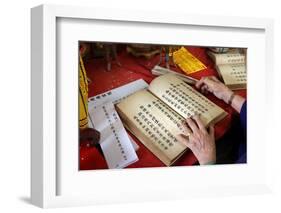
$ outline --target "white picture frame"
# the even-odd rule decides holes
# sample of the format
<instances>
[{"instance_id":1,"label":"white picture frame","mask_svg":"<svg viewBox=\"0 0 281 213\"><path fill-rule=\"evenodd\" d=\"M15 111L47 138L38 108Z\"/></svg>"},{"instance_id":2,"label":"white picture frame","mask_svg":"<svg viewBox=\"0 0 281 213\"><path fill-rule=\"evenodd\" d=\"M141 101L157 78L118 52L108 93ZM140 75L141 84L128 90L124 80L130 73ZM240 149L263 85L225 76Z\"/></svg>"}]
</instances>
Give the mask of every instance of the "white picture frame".
<instances>
[{"instance_id":1,"label":"white picture frame","mask_svg":"<svg viewBox=\"0 0 281 213\"><path fill-rule=\"evenodd\" d=\"M269 153L264 153L262 161L259 156L265 147L269 147L271 131L268 124L265 128L257 125L257 117L270 123L271 116L262 116L266 110L273 114L273 100L269 93L273 86L269 76L273 73L273 21L269 19L232 17L226 17L180 14L165 14L160 12L114 10L107 8L95 8L67 6L42 5L31 9L31 37L32 75L31 110L32 114L31 123L31 200L33 204L44 208L49 207L85 205L104 203L129 202L136 202L146 200L159 200L185 198L197 196L205 196L262 193L271 191L271 177ZM79 172L77 168L78 160L78 137L69 144L70 148L66 148L65 140L58 144L61 132L73 132L77 126L63 126L59 128L62 119L58 104L61 97L58 92L76 91L78 80L78 73L75 78L75 65L78 61L71 63L70 79L66 83L62 83L63 76L58 71L63 68L64 61L72 59L73 55L64 54L58 59L59 54L66 53L60 45L62 40L69 44L70 54L78 50L70 45L79 40L105 41L128 42L172 44L188 44L205 46L226 46L233 45L248 48L248 100L248 132L248 163L244 165L238 165L145 169L116 170ZM78 101L75 105L74 99L63 99L70 107L71 118L75 119ZM163 36L152 35L148 32L138 36L129 36L136 32L145 32L152 27ZM190 38L173 35L170 31L178 32L189 31ZM107 32L114 27L123 29L116 33L114 38ZM88 31L92 26L94 30L100 27L100 32L93 35ZM77 153L77 163L73 162L74 158L67 153ZM258 137L253 134L255 129L258 133L263 130L264 134ZM173 184L163 182L164 177L169 177ZM118 187L112 180L119 181L123 187ZM226 35L218 42L218 35ZM224 172L224 180L217 175ZM81 29L80 33L75 33L75 29ZM140 180L143 184L134 184ZM159 178L158 183L153 177ZM124 29L128 30L125 36ZM73 145L76 141L76 150ZM251 141L255 140L255 146ZM167 41L169 35L171 39Z\"/></svg>"}]
</instances>

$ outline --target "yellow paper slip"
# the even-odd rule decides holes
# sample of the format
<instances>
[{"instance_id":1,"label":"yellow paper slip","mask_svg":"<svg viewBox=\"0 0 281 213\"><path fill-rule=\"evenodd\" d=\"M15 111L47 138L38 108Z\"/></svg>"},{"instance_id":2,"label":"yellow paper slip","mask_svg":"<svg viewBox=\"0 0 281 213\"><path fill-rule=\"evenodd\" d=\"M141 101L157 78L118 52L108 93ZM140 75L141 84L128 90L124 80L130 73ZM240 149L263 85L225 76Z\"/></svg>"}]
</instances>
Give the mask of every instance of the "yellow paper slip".
<instances>
[{"instance_id":1,"label":"yellow paper slip","mask_svg":"<svg viewBox=\"0 0 281 213\"><path fill-rule=\"evenodd\" d=\"M201 70L206 69L206 66L188 51L186 48L183 47L173 53L173 57L174 63L182 69L186 74L190 74Z\"/></svg>"}]
</instances>

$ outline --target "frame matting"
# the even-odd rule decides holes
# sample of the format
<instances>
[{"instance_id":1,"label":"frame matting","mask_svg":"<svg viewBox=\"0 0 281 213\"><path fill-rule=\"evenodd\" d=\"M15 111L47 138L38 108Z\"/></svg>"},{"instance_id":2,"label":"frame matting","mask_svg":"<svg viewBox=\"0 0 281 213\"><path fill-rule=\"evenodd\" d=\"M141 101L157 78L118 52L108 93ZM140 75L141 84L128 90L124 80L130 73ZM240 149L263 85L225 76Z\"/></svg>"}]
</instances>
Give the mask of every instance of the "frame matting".
<instances>
[{"instance_id":1,"label":"frame matting","mask_svg":"<svg viewBox=\"0 0 281 213\"><path fill-rule=\"evenodd\" d=\"M105 203L186 198L199 196L245 194L270 192L271 182L271 172L269 166L268 153L263 150L269 145L271 129L267 126L261 126L257 119L265 120L270 123L270 116L265 116L265 112L271 110L273 101L269 91L274 88L269 76L273 76L273 20L252 18L207 16L182 14L166 14L156 11L154 13L145 11L127 11L108 9L65 6L42 5L31 10L31 18L32 30L31 34L32 78L31 128L32 132L31 163L31 199L33 204L43 207L72 206ZM78 172L78 122L77 118L78 100L78 65L78 40L91 41L102 41L165 44L185 44L201 46L228 46L248 48L248 139L248 163L244 165L200 166L191 167L94 171ZM256 132L266 133L258 136ZM113 28L115 33L110 33ZM169 183L164 181L170 179Z\"/></svg>"}]
</instances>

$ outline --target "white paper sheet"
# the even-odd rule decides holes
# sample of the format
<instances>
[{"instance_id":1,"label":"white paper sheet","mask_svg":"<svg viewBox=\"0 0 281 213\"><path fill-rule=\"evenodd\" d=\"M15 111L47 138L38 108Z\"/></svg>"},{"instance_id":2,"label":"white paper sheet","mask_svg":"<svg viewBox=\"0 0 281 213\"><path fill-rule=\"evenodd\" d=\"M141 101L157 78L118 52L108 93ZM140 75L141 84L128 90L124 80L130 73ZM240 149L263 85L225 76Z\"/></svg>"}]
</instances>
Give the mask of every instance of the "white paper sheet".
<instances>
[{"instance_id":1,"label":"white paper sheet","mask_svg":"<svg viewBox=\"0 0 281 213\"><path fill-rule=\"evenodd\" d=\"M92 111L97 107L110 102L114 104L118 103L125 98L131 94L139 90L144 89L148 87L148 85L143 79L139 79L137 80L122 86L106 92L89 98L88 101L88 109L90 113ZM129 136L130 139L133 146L136 152L139 148L139 147L133 139ZM90 117L89 120L90 118L89 126L92 127L94 126L90 123L96 119L89 113Z\"/></svg>"},{"instance_id":2,"label":"white paper sheet","mask_svg":"<svg viewBox=\"0 0 281 213\"><path fill-rule=\"evenodd\" d=\"M114 104L118 103L125 98L131 94L139 90L144 89L148 87L148 85L143 79L139 79L130 83L112 90L106 92L89 98L88 100L88 104L89 108L94 107L94 108L101 105L106 103L111 102Z\"/></svg>"},{"instance_id":3,"label":"white paper sheet","mask_svg":"<svg viewBox=\"0 0 281 213\"><path fill-rule=\"evenodd\" d=\"M128 134L128 136L133 146L135 151L137 151L139 149L139 145L134 141L132 137Z\"/></svg>"},{"instance_id":4,"label":"white paper sheet","mask_svg":"<svg viewBox=\"0 0 281 213\"><path fill-rule=\"evenodd\" d=\"M137 155L133 146L123 125L113 105L110 101L109 103L98 106L89 110L89 114L93 119L93 123L96 129L100 131L101 137L100 144L108 166L108 168L113 169L113 168L118 169L123 168L137 161L138 159Z\"/></svg>"}]
</instances>

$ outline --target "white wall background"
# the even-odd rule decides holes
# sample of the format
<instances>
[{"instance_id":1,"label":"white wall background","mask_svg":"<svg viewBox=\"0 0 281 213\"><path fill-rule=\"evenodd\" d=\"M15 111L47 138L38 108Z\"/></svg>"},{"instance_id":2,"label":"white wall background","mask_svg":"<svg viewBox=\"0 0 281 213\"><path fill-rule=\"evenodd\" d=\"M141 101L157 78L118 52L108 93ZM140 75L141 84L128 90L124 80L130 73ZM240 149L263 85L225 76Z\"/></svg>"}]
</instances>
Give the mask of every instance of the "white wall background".
<instances>
[{"instance_id":1,"label":"white wall background","mask_svg":"<svg viewBox=\"0 0 281 213\"><path fill-rule=\"evenodd\" d=\"M159 10L169 12L183 12L195 14L208 14L273 18L275 22L275 47L274 51L275 57L275 76L272 80L275 84L275 97L276 101L275 108L280 110L281 86L277 85L281 79L280 47L281 37L281 16L278 1L265 0L255 1L236 0L228 1L223 0L187 1L174 0L170 1L157 1L145 0L135 1L107 0L101 1L81 0L77 3L73 0L40 1L36 0L10 0L2 2L0 9L1 36L0 66L1 108L0 112L1 124L0 132L1 136L0 161L1 166L0 185L0 212L36 212L41 210L29 204L30 172L30 93L30 8L45 3L64 4L118 8L148 10ZM280 204L281 196L281 168L280 164L281 140L278 136L278 127L271 124L276 131L275 140L276 144L272 149L271 155L273 164L275 185L273 194L269 195L215 198L206 198L166 202L129 204L73 208L66 211L73 212L79 211L88 212L143 212L149 210L153 212L174 212L178 211L189 212L235 212L239 211L246 212L276 212L281 210ZM48 210L46 211L59 212L63 209ZM279 112L275 120L281 119Z\"/></svg>"}]
</instances>

